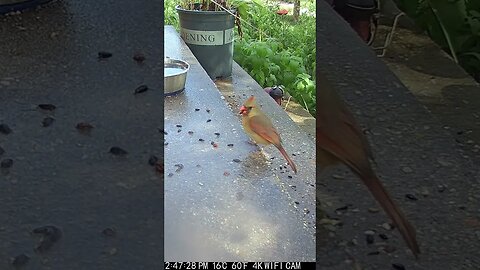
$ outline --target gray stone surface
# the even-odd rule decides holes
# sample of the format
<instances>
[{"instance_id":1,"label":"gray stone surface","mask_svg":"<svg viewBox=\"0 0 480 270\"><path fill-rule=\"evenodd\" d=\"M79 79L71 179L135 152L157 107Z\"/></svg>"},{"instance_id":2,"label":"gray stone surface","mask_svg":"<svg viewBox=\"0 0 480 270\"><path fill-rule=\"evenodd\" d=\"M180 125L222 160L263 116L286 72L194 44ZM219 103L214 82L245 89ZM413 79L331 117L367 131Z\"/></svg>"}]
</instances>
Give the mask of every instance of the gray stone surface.
<instances>
[{"instance_id":1,"label":"gray stone surface","mask_svg":"<svg viewBox=\"0 0 480 270\"><path fill-rule=\"evenodd\" d=\"M406 29L399 29L385 57L381 58L387 65L424 106L443 124L443 128L451 133L453 141L464 150L463 155L469 157L473 162L480 163L480 114L478 109L480 105L480 85L446 53L425 34L418 34ZM388 31L388 27L382 27L381 30Z\"/></svg>"},{"instance_id":2,"label":"gray stone surface","mask_svg":"<svg viewBox=\"0 0 480 270\"><path fill-rule=\"evenodd\" d=\"M42 9L11 16L0 16L0 123L8 124L14 132L8 135L0 134L0 145L5 151L0 159L12 158L14 162L10 169L1 169L0 177L0 269L9 269L10 258L23 253L31 258L24 269L163 269L163 201L161 177L147 162L150 155L154 154L161 158L163 150L163 135L156 129L162 127L163 110L162 87L162 35L161 4L155 1L57 1ZM45 254L36 254L33 250L41 237L29 234L32 228L52 224L62 229L63 237ZM75 128L76 124L83 121L91 123L94 127L90 135L80 134ZM52 103L58 107L52 114L35 109L38 103ZM125 157L114 157L108 152L111 146L118 146L129 152ZM131 59L136 51L145 53L147 59L142 66ZM134 97L133 90L141 84L146 84L152 89ZM100 61L96 60L98 51L110 51L113 57ZM48 115L57 119L50 127L42 127L41 121ZM105 228L113 228L117 234L111 238L101 234Z\"/></svg>"},{"instance_id":3,"label":"gray stone surface","mask_svg":"<svg viewBox=\"0 0 480 270\"><path fill-rule=\"evenodd\" d=\"M364 269L390 269L392 263L401 263L408 269L477 269L480 265L478 232L479 228L479 199L480 189L478 165L463 156L450 135L434 117L428 112L375 55L353 32L344 21L340 20L324 2L318 4L318 33L319 45L317 49L319 68L337 88L357 117L362 126L368 128L368 134L378 166L376 170L388 189L416 228L418 239L422 253L417 261L407 250L397 231L388 231L381 225L388 220L383 212L367 211L377 205L360 182L344 168L337 168L322 175L317 187L330 195L322 201L322 208L333 218L337 218L342 222L342 226L331 227L319 226L317 242L317 266L322 269L347 269L355 263ZM385 241L375 236L375 243L367 245L364 233L367 229L386 234L389 239ZM378 255L367 255L388 245L390 253L383 251ZM405 194L414 194L419 200L413 201L406 198ZM341 206L348 206L346 210L334 211Z\"/></svg>"},{"instance_id":4,"label":"gray stone surface","mask_svg":"<svg viewBox=\"0 0 480 270\"><path fill-rule=\"evenodd\" d=\"M273 113L272 118L283 137L284 146L289 153L298 155L291 157L297 162L299 173L294 175L288 167L284 168L285 161L273 146L266 147L267 157L251 144L241 125L238 113L239 104L229 105L172 27L165 27L165 55L172 58L179 58L190 63L191 68L187 76L186 89L183 93L165 99L165 129L167 131L165 153L165 259L172 261L208 260L213 261L311 261L315 260L314 165L313 142L286 115L263 91L251 78L246 79L253 86L247 92L259 91L259 102L267 113ZM247 96L240 95L242 102ZM302 162L309 159L309 163Z\"/></svg>"}]
</instances>

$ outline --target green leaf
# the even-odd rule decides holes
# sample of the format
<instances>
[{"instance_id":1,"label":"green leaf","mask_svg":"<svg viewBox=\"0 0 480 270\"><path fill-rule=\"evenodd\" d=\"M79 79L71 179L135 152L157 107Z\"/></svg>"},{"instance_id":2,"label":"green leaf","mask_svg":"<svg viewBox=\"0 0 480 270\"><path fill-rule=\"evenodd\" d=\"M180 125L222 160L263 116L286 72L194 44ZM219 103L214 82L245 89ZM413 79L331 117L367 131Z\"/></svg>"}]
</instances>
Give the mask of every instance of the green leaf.
<instances>
[{"instance_id":1,"label":"green leaf","mask_svg":"<svg viewBox=\"0 0 480 270\"><path fill-rule=\"evenodd\" d=\"M463 53L459 56L465 57L466 56L475 58L480 61L480 52L466 52L468 53Z\"/></svg>"}]
</instances>

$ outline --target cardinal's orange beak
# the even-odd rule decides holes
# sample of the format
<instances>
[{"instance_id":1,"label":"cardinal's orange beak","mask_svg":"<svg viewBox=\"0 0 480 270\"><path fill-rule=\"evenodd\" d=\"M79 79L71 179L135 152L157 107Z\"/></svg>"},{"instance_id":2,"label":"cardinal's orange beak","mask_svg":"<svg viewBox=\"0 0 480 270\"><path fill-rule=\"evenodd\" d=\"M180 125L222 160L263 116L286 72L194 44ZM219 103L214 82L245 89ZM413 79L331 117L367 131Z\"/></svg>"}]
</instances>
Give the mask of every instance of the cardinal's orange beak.
<instances>
[{"instance_id":1,"label":"cardinal's orange beak","mask_svg":"<svg viewBox=\"0 0 480 270\"><path fill-rule=\"evenodd\" d=\"M243 115L247 113L247 110L245 106L241 106L239 111L240 112L238 113Z\"/></svg>"}]
</instances>

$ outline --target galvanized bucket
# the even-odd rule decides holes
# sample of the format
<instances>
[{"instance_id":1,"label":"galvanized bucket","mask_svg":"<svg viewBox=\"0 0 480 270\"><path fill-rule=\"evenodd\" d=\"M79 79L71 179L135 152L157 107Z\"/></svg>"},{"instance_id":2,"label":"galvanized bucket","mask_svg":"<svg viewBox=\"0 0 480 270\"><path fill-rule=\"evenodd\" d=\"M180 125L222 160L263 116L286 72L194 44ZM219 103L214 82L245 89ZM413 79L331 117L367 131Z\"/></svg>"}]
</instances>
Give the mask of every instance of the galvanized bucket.
<instances>
[{"instance_id":1,"label":"galvanized bucket","mask_svg":"<svg viewBox=\"0 0 480 270\"><path fill-rule=\"evenodd\" d=\"M188 10L182 9L179 5L176 9L179 15L180 23L180 33L182 38L202 66L212 79L230 77L232 72L234 36L234 28L235 24L234 16L225 11L204 11Z\"/></svg>"}]
</instances>

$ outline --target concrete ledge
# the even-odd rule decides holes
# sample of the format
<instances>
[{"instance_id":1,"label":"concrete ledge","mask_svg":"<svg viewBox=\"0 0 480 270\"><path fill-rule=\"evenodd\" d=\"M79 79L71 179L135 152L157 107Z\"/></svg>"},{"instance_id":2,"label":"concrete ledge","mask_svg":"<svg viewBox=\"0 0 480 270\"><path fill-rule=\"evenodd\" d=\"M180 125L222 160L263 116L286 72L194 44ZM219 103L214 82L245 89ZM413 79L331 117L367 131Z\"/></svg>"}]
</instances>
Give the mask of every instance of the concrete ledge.
<instances>
[{"instance_id":1,"label":"concrete ledge","mask_svg":"<svg viewBox=\"0 0 480 270\"><path fill-rule=\"evenodd\" d=\"M296 109L298 113L291 112L287 114L285 110L276 104L271 97L267 95L261 86L244 70L234 61L232 74L232 78L228 80L218 80L215 82L223 96L225 97L233 113L237 113L240 106L250 95L255 95L259 104L267 115L271 117L272 121L282 137L283 144L288 153L294 156L299 172L295 178L303 180L295 183L286 175L276 173L284 185L290 186L295 185L295 191L290 193L291 200L297 201L301 198L305 198L314 199L310 203L315 201L314 195L312 188L316 178L315 149L315 138L314 123L306 123L315 119L303 109ZM283 159L275 147L270 146L262 149L266 156L274 160L278 160L283 163ZM273 168L277 167L281 164L272 164ZM301 117L304 122L297 123ZM293 119L288 115L294 115Z\"/></svg>"},{"instance_id":2,"label":"concrete ledge","mask_svg":"<svg viewBox=\"0 0 480 270\"><path fill-rule=\"evenodd\" d=\"M477 165L480 161L480 114L478 110L480 106L480 85L468 74L446 53L425 34L419 34L407 29L398 29L386 55L382 59L401 81L430 112L443 124L444 128L451 133L453 141L465 151L462 155L473 159ZM381 32L389 31L389 27L381 26Z\"/></svg>"},{"instance_id":3,"label":"concrete ledge","mask_svg":"<svg viewBox=\"0 0 480 270\"><path fill-rule=\"evenodd\" d=\"M166 137L165 158L165 259L172 261L313 261L315 257L315 177L314 142L295 125L281 108L249 77L234 80L231 91L241 91L238 102L230 108L226 101L228 97L222 96L214 84L172 27L165 27L165 56L186 60L191 65L184 93L165 99L165 128L168 133ZM260 152L258 147L249 144L249 138L243 130L238 113L239 106L252 92L256 95L259 102L270 116L282 136L285 148L297 164L299 174L293 174L273 145L263 148L264 153Z\"/></svg>"}]
</instances>

